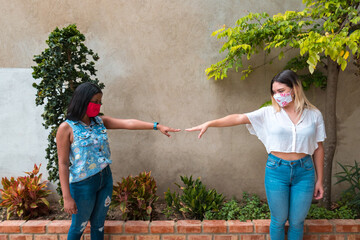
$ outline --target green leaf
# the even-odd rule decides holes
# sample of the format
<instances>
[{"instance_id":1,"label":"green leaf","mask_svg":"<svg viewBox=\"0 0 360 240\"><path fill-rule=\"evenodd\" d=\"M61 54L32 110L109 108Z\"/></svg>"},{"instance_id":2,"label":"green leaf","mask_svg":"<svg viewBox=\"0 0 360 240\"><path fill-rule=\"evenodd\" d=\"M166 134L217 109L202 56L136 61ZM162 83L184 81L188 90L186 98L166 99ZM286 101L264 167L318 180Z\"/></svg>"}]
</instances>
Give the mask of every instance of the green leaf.
<instances>
[{"instance_id":1,"label":"green leaf","mask_svg":"<svg viewBox=\"0 0 360 240\"><path fill-rule=\"evenodd\" d=\"M278 58L279 58L280 61L282 59L284 55L283 51L282 50L279 54Z\"/></svg>"},{"instance_id":2,"label":"green leaf","mask_svg":"<svg viewBox=\"0 0 360 240\"><path fill-rule=\"evenodd\" d=\"M343 72L346 68L347 64L347 63L348 62L344 61L341 63L341 68Z\"/></svg>"},{"instance_id":3,"label":"green leaf","mask_svg":"<svg viewBox=\"0 0 360 240\"><path fill-rule=\"evenodd\" d=\"M40 200L47 206L48 206L49 208L50 204L46 198L41 198Z\"/></svg>"}]
</instances>

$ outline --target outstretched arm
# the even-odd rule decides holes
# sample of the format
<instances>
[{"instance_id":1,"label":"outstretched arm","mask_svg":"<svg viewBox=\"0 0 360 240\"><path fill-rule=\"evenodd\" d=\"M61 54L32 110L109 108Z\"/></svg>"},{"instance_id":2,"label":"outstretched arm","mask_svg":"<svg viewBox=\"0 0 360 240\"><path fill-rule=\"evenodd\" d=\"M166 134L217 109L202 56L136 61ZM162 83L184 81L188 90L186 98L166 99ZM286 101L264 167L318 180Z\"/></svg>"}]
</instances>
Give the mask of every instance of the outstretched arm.
<instances>
[{"instance_id":1,"label":"outstretched arm","mask_svg":"<svg viewBox=\"0 0 360 240\"><path fill-rule=\"evenodd\" d=\"M101 116L102 119L106 128L109 129L118 129L139 130L149 130L153 129L154 124L150 122L146 122L135 119L120 119L114 118L107 116ZM172 128L159 124L158 123L157 128L157 129L167 136L170 137L169 131L170 132L178 132L181 130Z\"/></svg>"},{"instance_id":2,"label":"outstretched arm","mask_svg":"<svg viewBox=\"0 0 360 240\"><path fill-rule=\"evenodd\" d=\"M198 138L202 138L201 137L206 131L209 127L227 127L239 125L244 124L250 124L250 122L248 118L245 114L233 114L222 118L209 121L195 127L186 129L185 130L190 132L195 131L200 131Z\"/></svg>"}]
</instances>

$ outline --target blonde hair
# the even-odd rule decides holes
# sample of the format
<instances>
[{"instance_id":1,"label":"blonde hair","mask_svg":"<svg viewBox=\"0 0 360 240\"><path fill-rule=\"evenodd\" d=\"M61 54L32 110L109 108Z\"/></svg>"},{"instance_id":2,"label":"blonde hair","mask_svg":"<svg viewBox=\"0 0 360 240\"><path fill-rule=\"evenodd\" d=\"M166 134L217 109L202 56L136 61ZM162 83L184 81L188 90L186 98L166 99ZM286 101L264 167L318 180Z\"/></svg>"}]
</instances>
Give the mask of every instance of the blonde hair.
<instances>
[{"instance_id":1,"label":"blonde hair","mask_svg":"<svg viewBox=\"0 0 360 240\"><path fill-rule=\"evenodd\" d=\"M271 84L271 93L272 105L277 112L278 112L282 109L281 108L277 102L275 100L273 96L274 94L272 87L274 82L278 82L286 85L291 88L295 96L293 100L294 102L295 107L295 111L301 114L305 108L313 109L317 109L306 97L304 93L301 81L297 77L296 73L290 70L284 70L278 74L272 79Z\"/></svg>"}]
</instances>

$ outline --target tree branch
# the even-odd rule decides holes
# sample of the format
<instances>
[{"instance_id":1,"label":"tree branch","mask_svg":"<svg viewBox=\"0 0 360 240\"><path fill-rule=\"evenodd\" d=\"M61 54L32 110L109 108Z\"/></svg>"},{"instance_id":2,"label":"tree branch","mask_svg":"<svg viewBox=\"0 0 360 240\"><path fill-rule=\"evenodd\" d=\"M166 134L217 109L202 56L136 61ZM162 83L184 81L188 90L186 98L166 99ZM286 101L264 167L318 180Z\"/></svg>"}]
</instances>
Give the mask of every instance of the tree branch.
<instances>
[{"instance_id":1,"label":"tree branch","mask_svg":"<svg viewBox=\"0 0 360 240\"><path fill-rule=\"evenodd\" d=\"M254 70L261 67L266 65L267 64L271 62L277 58L279 57L277 56L274 57L270 59L271 60L262 64L252 68ZM289 48L285 50L284 53L294 49L295 48Z\"/></svg>"}]
</instances>

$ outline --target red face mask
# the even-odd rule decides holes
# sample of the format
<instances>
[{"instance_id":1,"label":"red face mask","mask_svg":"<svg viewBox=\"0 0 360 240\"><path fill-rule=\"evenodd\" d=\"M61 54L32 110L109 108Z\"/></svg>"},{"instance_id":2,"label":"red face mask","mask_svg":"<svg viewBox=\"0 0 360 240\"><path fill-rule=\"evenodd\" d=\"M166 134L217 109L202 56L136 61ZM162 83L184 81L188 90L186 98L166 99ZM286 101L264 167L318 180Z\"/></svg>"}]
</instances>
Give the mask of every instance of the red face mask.
<instances>
[{"instance_id":1,"label":"red face mask","mask_svg":"<svg viewBox=\"0 0 360 240\"><path fill-rule=\"evenodd\" d=\"M100 111L101 104L97 104L95 103L89 102L86 113L88 116L89 117L94 117L98 115Z\"/></svg>"}]
</instances>

